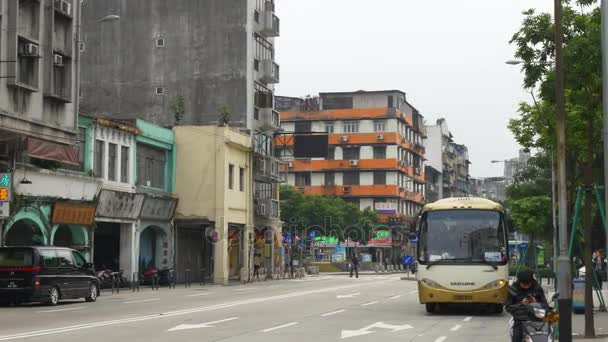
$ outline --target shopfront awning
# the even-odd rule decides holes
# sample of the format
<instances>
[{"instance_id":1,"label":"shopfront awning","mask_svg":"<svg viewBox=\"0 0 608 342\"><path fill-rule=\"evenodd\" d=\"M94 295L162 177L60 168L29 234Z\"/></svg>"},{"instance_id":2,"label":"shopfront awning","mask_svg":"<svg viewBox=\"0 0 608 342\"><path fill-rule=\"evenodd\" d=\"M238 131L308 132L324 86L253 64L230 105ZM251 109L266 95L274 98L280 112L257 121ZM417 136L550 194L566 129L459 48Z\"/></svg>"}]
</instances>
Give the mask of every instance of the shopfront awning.
<instances>
[{"instance_id":1,"label":"shopfront awning","mask_svg":"<svg viewBox=\"0 0 608 342\"><path fill-rule=\"evenodd\" d=\"M80 165L78 150L76 146L66 145L47 141L31 137L28 137L26 142L28 156L34 158L60 162L66 164L76 165L76 166Z\"/></svg>"}]
</instances>

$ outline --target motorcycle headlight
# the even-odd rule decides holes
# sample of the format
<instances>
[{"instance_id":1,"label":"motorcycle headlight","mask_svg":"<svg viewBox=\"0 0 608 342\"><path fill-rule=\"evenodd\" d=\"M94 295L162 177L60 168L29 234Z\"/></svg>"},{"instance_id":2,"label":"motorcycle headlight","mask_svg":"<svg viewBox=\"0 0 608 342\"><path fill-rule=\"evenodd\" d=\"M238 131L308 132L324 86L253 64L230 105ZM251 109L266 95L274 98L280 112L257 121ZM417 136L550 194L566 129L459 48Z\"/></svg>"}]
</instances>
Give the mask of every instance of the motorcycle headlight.
<instances>
[{"instance_id":1,"label":"motorcycle headlight","mask_svg":"<svg viewBox=\"0 0 608 342\"><path fill-rule=\"evenodd\" d=\"M541 319L545 318L546 314L546 310L544 309L534 308L534 313L537 318Z\"/></svg>"},{"instance_id":2,"label":"motorcycle headlight","mask_svg":"<svg viewBox=\"0 0 608 342\"><path fill-rule=\"evenodd\" d=\"M424 283L427 287L436 288L443 288L443 286L442 286L436 282L425 278L426 279L422 279L422 283Z\"/></svg>"},{"instance_id":3,"label":"motorcycle headlight","mask_svg":"<svg viewBox=\"0 0 608 342\"><path fill-rule=\"evenodd\" d=\"M500 279L499 279L488 284L481 288L483 290L485 290L499 288L503 287L506 283L506 280Z\"/></svg>"}]
</instances>

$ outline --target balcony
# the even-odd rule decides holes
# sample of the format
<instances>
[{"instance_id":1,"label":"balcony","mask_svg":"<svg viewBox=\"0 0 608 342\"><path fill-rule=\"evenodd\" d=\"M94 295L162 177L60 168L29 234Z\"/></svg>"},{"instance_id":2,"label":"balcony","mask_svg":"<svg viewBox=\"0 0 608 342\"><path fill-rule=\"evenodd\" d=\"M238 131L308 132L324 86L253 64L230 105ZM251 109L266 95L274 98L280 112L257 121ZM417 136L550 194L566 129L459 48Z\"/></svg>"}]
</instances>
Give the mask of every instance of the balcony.
<instances>
[{"instance_id":1,"label":"balcony","mask_svg":"<svg viewBox=\"0 0 608 342\"><path fill-rule=\"evenodd\" d=\"M271 129L275 130L280 128L280 113L272 108L263 108L259 110L259 118L262 129L267 130Z\"/></svg>"},{"instance_id":2,"label":"balcony","mask_svg":"<svg viewBox=\"0 0 608 342\"><path fill-rule=\"evenodd\" d=\"M261 61L261 78L262 82L267 83L279 83L280 79L280 72L279 65L271 59L266 59Z\"/></svg>"},{"instance_id":3,"label":"balcony","mask_svg":"<svg viewBox=\"0 0 608 342\"><path fill-rule=\"evenodd\" d=\"M255 180L266 182L279 183L282 181L280 174L279 167L279 160L273 157L256 154L254 158L254 176Z\"/></svg>"},{"instance_id":4,"label":"balcony","mask_svg":"<svg viewBox=\"0 0 608 342\"><path fill-rule=\"evenodd\" d=\"M263 14L263 24L262 28L260 32L263 35L267 37L278 37L280 34L280 20L274 13L274 4L268 1L266 4L266 8ZM269 2L272 6L268 6Z\"/></svg>"},{"instance_id":5,"label":"balcony","mask_svg":"<svg viewBox=\"0 0 608 342\"><path fill-rule=\"evenodd\" d=\"M279 218L279 203L277 200L269 199L255 199L255 212L256 216L267 218Z\"/></svg>"}]
</instances>

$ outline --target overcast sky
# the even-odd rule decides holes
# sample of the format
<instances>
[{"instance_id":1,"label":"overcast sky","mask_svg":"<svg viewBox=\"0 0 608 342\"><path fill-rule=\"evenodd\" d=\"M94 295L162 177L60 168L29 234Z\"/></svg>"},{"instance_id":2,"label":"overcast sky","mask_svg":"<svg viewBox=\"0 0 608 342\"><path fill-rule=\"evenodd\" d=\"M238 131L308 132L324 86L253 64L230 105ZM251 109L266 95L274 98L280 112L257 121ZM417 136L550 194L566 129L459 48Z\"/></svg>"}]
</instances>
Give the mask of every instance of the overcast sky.
<instances>
[{"instance_id":1,"label":"overcast sky","mask_svg":"<svg viewBox=\"0 0 608 342\"><path fill-rule=\"evenodd\" d=\"M502 160L516 156L519 147L506 127L509 119L515 117L518 101L529 101L531 96L522 89L522 76L518 67L506 65L505 61L513 58L514 48L507 43L523 21L522 11L532 8L551 13L553 1L549 0L292 0L277 0L277 13L281 20L281 35L276 42L277 58L281 68L281 82L277 88L277 94L287 96L302 96L321 92L394 89L403 90L407 95L407 99L425 116L427 123L434 123L437 118L445 117L456 142L466 144L469 149L472 177L502 176L503 165L490 163L495 159Z\"/></svg>"}]
</instances>

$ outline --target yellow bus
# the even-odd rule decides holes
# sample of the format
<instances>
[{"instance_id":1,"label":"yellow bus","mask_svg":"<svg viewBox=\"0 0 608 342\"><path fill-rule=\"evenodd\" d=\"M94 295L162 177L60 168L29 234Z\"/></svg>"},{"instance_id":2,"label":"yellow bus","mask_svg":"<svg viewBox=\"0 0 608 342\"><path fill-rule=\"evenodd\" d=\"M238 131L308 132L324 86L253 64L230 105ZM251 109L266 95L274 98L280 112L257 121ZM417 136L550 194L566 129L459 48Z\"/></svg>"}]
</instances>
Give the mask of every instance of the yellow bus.
<instances>
[{"instance_id":1,"label":"yellow bus","mask_svg":"<svg viewBox=\"0 0 608 342\"><path fill-rule=\"evenodd\" d=\"M502 206L492 201L480 198L465 197L443 199L425 206L419 216L418 225L419 236L418 240L417 257L418 268L417 275L419 303L426 305L427 312L432 313L440 309L441 304L482 304L489 305L494 313L502 313L507 294L509 260L508 251L508 232L509 220Z\"/></svg>"}]
</instances>

